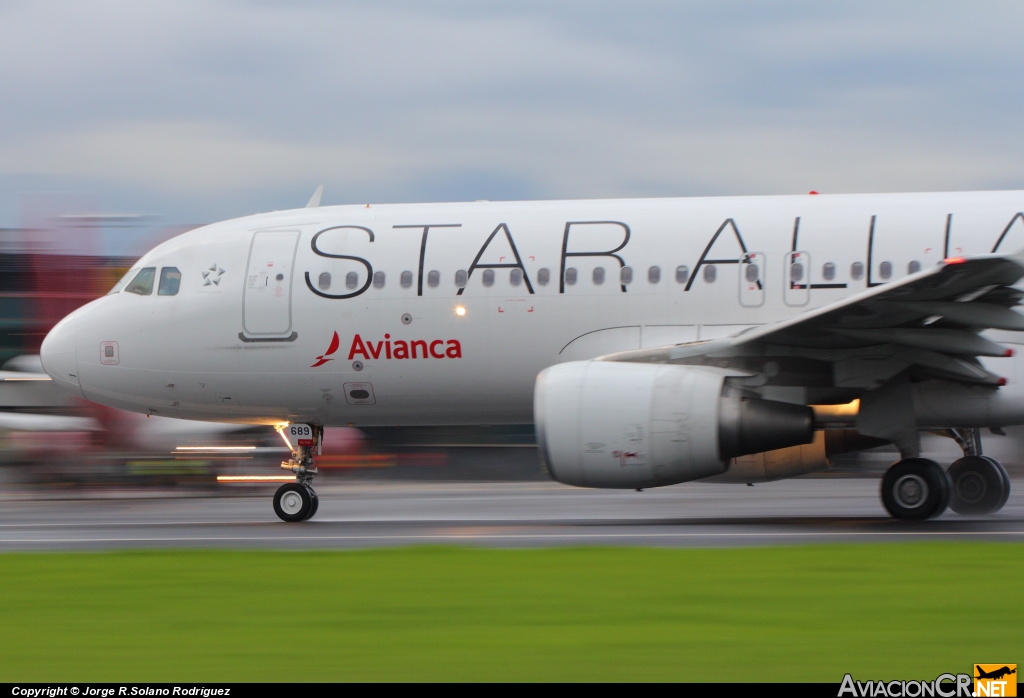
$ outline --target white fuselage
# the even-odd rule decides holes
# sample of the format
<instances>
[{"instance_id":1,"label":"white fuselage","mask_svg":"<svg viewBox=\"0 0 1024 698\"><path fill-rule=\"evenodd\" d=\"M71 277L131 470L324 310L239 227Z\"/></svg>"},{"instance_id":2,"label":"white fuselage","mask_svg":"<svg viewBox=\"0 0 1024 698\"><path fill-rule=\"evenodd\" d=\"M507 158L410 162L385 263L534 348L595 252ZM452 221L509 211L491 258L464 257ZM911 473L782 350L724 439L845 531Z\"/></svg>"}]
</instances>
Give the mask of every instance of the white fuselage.
<instances>
[{"instance_id":1,"label":"white fuselage","mask_svg":"<svg viewBox=\"0 0 1024 698\"><path fill-rule=\"evenodd\" d=\"M546 366L626 350L725 336L746 327L784 319L956 256L1013 250L1024 246L1024 192L914 194L340 206L267 213L203 227L164 243L141 258L126 278L153 267L155 289L145 296L122 289L81 308L55 328L42 349L48 373L89 399L124 409L182 418L269 423L286 421L333 425L497 424L531 422L535 376ZM170 268L180 271L180 286L174 294L159 295L160 275ZM985 361L1013 380L1016 363L1010 358Z\"/></svg>"}]
</instances>

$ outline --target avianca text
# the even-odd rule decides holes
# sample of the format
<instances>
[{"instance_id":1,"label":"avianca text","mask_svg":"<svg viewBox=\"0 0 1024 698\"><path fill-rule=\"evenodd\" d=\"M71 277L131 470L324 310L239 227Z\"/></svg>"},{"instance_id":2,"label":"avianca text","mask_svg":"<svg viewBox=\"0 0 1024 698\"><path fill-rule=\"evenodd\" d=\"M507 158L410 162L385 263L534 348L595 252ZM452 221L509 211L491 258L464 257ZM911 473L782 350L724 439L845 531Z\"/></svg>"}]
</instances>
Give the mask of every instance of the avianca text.
<instances>
[{"instance_id":1,"label":"avianca text","mask_svg":"<svg viewBox=\"0 0 1024 698\"><path fill-rule=\"evenodd\" d=\"M384 334L384 339L376 341L363 339L360 334L354 334L348 356L348 360L359 358L366 360L391 359L406 359L427 358L442 359L446 358L455 359L463 358L461 344L458 339L410 340L391 340L391 334Z\"/></svg>"}]
</instances>

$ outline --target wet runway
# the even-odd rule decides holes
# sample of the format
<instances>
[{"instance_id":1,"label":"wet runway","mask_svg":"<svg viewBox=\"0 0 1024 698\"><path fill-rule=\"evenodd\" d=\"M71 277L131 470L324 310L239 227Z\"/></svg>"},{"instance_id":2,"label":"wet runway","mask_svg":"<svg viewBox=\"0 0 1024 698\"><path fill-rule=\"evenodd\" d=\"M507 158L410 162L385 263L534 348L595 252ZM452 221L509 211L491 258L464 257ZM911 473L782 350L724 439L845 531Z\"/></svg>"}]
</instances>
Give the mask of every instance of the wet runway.
<instances>
[{"instance_id":1,"label":"wet runway","mask_svg":"<svg viewBox=\"0 0 1024 698\"><path fill-rule=\"evenodd\" d=\"M577 489L550 482L485 483L319 482L320 508L314 520L288 525L277 520L270 505L273 488L192 493L120 491L67 494L35 490L0 491L0 551L137 549L141 548L336 549L413 545L461 544L491 547L534 547L600 545L699 547L785 544L944 540L1024 541L1024 481L1016 479L1008 504L996 515L964 518L951 512L928 522L902 522L888 518L878 498L877 479L814 478L763 484L758 486L688 484L639 492Z\"/></svg>"}]
</instances>

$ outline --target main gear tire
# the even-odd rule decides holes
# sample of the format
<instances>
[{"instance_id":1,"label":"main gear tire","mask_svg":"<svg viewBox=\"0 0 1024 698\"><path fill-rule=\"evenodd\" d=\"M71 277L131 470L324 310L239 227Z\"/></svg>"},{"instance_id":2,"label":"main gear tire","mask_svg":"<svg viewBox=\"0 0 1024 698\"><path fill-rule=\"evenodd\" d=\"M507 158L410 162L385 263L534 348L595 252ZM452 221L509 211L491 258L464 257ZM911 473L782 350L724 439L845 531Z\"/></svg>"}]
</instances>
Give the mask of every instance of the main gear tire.
<instances>
[{"instance_id":1,"label":"main gear tire","mask_svg":"<svg viewBox=\"0 0 1024 698\"><path fill-rule=\"evenodd\" d=\"M1002 465L994 459L984 456L966 456L952 463L948 471L952 487L951 492L950 507L954 512L964 515L983 515L998 511L1007 501L1009 494L1009 477Z\"/></svg>"},{"instance_id":2,"label":"main gear tire","mask_svg":"<svg viewBox=\"0 0 1024 698\"><path fill-rule=\"evenodd\" d=\"M881 497L884 507L895 518L909 520L922 520L939 516L948 506L951 493L950 478L936 462L922 458L909 458L898 462L889 468L882 480Z\"/></svg>"}]
</instances>

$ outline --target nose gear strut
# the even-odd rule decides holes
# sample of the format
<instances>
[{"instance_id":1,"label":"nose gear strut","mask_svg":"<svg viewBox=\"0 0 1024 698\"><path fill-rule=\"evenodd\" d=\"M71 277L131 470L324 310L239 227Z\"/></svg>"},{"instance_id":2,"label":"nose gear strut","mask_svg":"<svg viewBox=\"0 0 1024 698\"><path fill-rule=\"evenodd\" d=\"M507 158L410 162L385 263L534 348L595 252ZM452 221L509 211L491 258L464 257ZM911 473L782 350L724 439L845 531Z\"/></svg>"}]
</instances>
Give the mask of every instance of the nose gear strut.
<instances>
[{"instance_id":1,"label":"nose gear strut","mask_svg":"<svg viewBox=\"0 0 1024 698\"><path fill-rule=\"evenodd\" d=\"M290 471L295 475L296 481L281 486L275 494L273 502L274 510L278 517L286 522L297 522L312 518L318 510L318 497L312 486L312 482L318 471L312 457L320 454L322 443L323 429L322 425L298 424L289 424L276 429L291 450L290 459L281 463L281 467Z\"/></svg>"}]
</instances>

